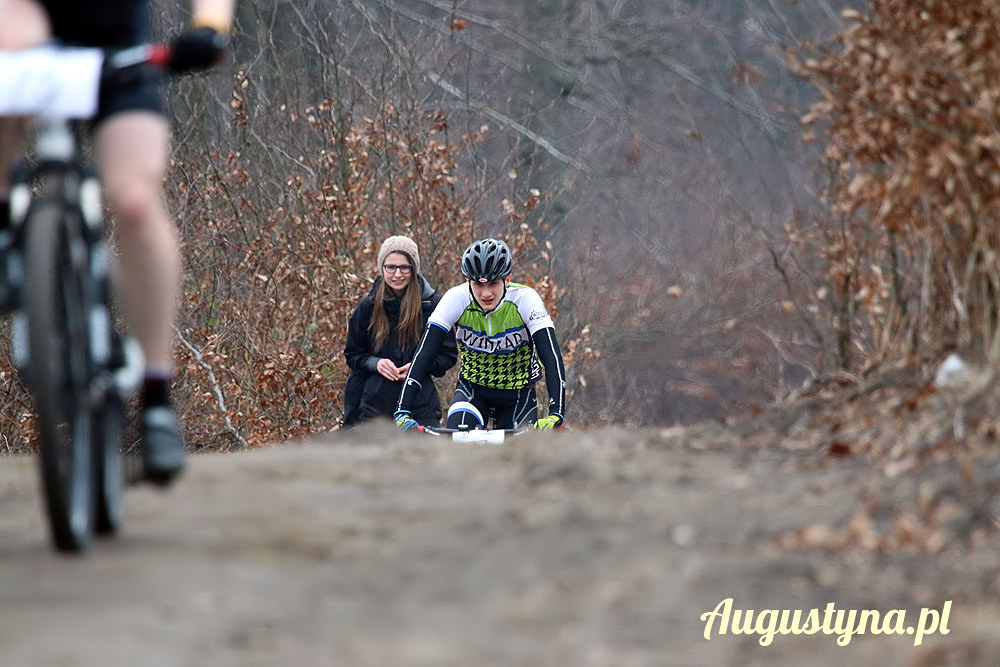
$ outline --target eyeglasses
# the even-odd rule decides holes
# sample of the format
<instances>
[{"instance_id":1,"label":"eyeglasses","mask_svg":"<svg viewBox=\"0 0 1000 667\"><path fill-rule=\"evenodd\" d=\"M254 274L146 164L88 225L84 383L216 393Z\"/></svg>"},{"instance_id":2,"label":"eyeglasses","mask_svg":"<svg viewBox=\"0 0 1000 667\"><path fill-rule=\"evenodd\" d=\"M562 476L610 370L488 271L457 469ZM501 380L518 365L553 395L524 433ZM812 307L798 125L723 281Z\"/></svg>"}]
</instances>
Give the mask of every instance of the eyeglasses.
<instances>
[{"instance_id":1,"label":"eyeglasses","mask_svg":"<svg viewBox=\"0 0 1000 667\"><path fill-rule=\"evenodd\" d=\"M398 271L403 275L409 275L413 269L413 266L408 264L398 265L384 264L383 268L386 273L392 274Z\"/></svg>"}]
</instances>

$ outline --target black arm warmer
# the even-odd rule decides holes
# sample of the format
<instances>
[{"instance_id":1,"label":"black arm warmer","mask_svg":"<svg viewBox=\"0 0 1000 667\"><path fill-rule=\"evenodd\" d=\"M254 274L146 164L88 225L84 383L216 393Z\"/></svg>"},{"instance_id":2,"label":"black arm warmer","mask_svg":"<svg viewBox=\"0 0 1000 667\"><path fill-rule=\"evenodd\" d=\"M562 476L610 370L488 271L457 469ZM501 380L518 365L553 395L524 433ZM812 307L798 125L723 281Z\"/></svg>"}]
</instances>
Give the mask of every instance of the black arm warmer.
<instances>
[{"instance_id":1,"label":"black arm warmer","mask_svg":"<svg viewBox=\"0 0 1000 667\"><path fill-rule=\"evenodd\" d=\"M554 328L547 327L536 332L532 337L533 342L541 362L545 369L546 385L549 397L549 414L557 413L565 419L565 371L561 353L556 338Z\"/></svg>"},{"instance_id":2,"label":"black arm warmer","mask_svg":"<svg viewBox=\"0 0 1000 667\"><path fill-rule=\"evenodd\" d=\"M430 364L429 373L434 377L441 377L450 369L455 365L458 359L458 355L456 339L453 335L446 335L443 339L437 353Z\"/></svg>"},{"instance_id":3,"label":"black arm warmer","mask_svg":"<svg viewBox=\"0 0 1000 667\"><path fill-rule=\"evenodd\" d=\"M440 327L429 323L415 353L403 385L397 409L409 411L409 406L421 385L417 378L426 378L431 364L438 352L448 333Z\"/></svg>"}]
</instances>

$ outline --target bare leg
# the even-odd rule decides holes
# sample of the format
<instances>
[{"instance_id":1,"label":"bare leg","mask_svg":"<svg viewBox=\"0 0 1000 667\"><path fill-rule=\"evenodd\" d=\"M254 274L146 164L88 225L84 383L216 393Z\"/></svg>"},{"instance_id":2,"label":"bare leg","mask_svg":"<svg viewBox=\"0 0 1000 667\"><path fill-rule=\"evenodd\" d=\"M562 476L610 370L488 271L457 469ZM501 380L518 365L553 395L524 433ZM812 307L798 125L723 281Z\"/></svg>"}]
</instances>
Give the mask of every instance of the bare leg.
<instances>
[{"instance_id":1,"label":"bare leg","mask_svg":"<svg viewBox=\"0 0 1000 667\"><path fill-rule=\"evenodd\" d=\"M143 464L147 479L159 484L169 484L183 468L185 455L182 429L170 405L169 388L172 368L173 325L178 300L181 260L178 234L165 208L162 187L169 147L169 129L166 119L147 110L114 114L100 124L95 135L96 156L105 191L115 224L115 233L121 256L122 295L127 316L146 357L146 375L143 386L141 419Z\"/></svg>"},{"instance_id":2,"label":"bare leg","mask_svg":"<svg viewBox=\"0 0 1000 667\"><path fill-rule=\"evenodd\" d=\"M113 115L99 126L96 136L97 157L103 183L116 226L115 235L121 252L123 299L131 327L144 351L148 367L161 370L171 367L173 339L173 325L178 297L181 265L178 234L165 208L161 184L165 172L169 141L169 129L166 120L156 114L138 111Z\"/></svg>"},{"instance_id":3,"label":"bare leg","mask_svg":"<svg viewBox=\"0 0 1000 667\"><path fill-rule=\"evenodd\" d=\"M51 32L47 16L43 8L33 0L0 0L0 50L15 50L37 45L47 40Z\"/></svg>"}]
</instances>

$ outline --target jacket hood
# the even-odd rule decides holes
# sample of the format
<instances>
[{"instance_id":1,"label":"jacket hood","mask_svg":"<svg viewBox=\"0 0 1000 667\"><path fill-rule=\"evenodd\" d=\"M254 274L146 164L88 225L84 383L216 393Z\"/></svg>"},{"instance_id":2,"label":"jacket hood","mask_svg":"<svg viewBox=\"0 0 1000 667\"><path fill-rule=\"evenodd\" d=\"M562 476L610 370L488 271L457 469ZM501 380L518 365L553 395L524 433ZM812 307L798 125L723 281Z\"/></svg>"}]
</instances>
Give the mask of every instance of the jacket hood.
<instances>
[{"instance_id":1,"label":"jacket hood","mask_svg":"<svg viewBox=\"0 0 1000 667\"><path fill-rule=\"evenodd\" d=\"M420 281L422 290L421 293L421 297L422 301L427 301L435 294L435 290L431 286L427 280L422 276L424 275L418 273L417 276Z\"/></svg>"}]
</instances>

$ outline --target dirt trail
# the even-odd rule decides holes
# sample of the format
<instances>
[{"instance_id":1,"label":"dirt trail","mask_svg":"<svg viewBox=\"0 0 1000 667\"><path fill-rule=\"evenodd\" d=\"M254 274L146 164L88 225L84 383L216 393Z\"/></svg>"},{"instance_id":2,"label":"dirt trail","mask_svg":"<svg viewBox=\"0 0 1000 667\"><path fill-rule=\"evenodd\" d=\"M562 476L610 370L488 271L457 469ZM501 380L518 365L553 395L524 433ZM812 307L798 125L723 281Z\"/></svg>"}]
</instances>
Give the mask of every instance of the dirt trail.
<instances>
[{"instance_id":1,"label":"dirt trail","mask_svg":"<svg viewBox=\"0 0 1000 667\"><path fill-rule=\"evenodd\" d=\"M858 501L863 461L811 467L788 455L763 455L719 446L715 427L653 431L596 431L524 436L501 447L456 445L439 439L406 437L384 424L312 441L235 454L196 455L182 481L166 493L140 487L128 490L125 531L118 539L98 543L86 558L62 558L49 550L33 459L3 458L0 475L0 665L46 666L454 665L844 665L999 664L1000 642L991 638L1000 613L978 597L996 553L969 551L965 562L929 557L850 553L844 556L782 548L778 536L818 521L849 517ZM734 609L823 609L832 602L842 609L907 610L910 623L921 606L936 607L953 598L948 636L934 635L915 648L911 636L858 636L842 648L834 635L777 635L770 646L759 646L757 636L712 635L706 642L701 616L732 596Z\"/></svg>"}]
</instances>

